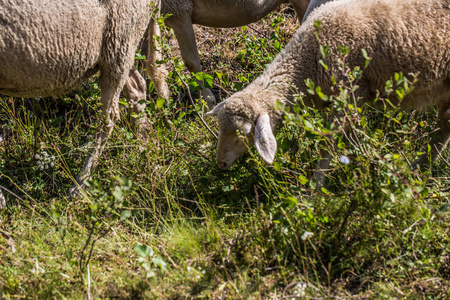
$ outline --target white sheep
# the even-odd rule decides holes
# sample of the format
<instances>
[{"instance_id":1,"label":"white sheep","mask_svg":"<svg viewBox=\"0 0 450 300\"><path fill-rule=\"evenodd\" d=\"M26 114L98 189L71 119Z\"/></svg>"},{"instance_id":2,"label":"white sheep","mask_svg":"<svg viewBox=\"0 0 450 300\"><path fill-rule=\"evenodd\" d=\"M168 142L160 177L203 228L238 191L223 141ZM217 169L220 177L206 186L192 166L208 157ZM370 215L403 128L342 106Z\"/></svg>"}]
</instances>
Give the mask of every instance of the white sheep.
<instances>
[{"instance_id":1,"label":"white sheep","mask_svg":"<svg viewBox=\"0 0 450 300\"><path fill-rule=\"evenodd\" d=\"M98 84L101 90L102 112L105 118L105 125L98 131L94 148L77 178L77 183L69 191L73 195L79 192L78 187L83 188L85 181L89 179L115 123L119 118L119 96L123 86L125 94L134 105L134 111L142 112L142 106L137 105L137 100L146 99L146 82L133 67L134 57L137 46L149 23L154 6L151 0L111 0L105 1L87 0L5 0L0 6L0 94L18 97L54 96L63 94L74 89L100 70Z\"/></svg>"},{"instance_id":2,"label":"white sheep","mask_svg":"<svg viewBox=\"0 0 450 300\"><path fill-rule=\"evenodd\" d=\"M174 30L180 49L182 57L189 71L196 73L202 71L200 59L197 47L193 28L193 24L197 24L210 27L231 28L246 25L256 21L264 17L285 2L290 2L296 11L299 21L303 18L307 9L311 11L316 5L320 5L325 0L312 0L312 7L308 8L309 0L233 0L162 0L161 9L161 14L172 14L166 19L165 24ZM166 84L162 81L166 76L166 71L163 67L159 68L155 68L157 65L156 61L160 59L160 54L152 52L154 46L150 44L150 52L148 56L147 66L149 66L147 73L155 83L155 87L158 93L164 98L168 98L168 89ZM215 105L216 99L210 89L203 87L200 93L211 109ZM150 37L155 33L159 35L159 31L150 33ZM149 42L154 43L153 38ZM153 26L154 30L159 30ZM144 49L144 53L148 51Z\"/></svg>"},{"instance_id":3,"label":"white sheep","mask_svg":"<svg viewBox=\"0 0 450 300\"><path fill-rule=\"evenodd\" d=\"M433 141L432 154L433 159L446 146L450 133L450 0L341 0L325 4L315 10L302 25L292 40L286 47L257 79L247 87L216 106L209 114L218 115L218 122L220 130L217 151L218 166L223 169L229 168L241 154L247 150L247 146L235 133L239 131L245 134L250 145L254 143L258 152L267 163L273 163L278 144L272 131L279 125L283 118L283 113L275 108L278 100L287 106L294 101L294 91L303 92L305 104L319 106L326 104L315 95L309 95L305 80L310 79L326 93L332 94L330 77L318 61L322 58L319 45L329 46L330 55L326 62L334 76L341 74L336 57L339 46L349 46L350 50L346 60L350 67L360 66L364 67L365 59L360 49L364 49L373 58L359 80L356 95L364 101L372 101L378 91L383 93L385 82L394 77L395 72L418 73L417 80L413 92L405 97L400 104L395 95L388 99L404 109L426 108L433 105L437 105L440 131L440 138ZM326 157L320 160L314 177L322 183L324 176L323 171L329 167L329 152ZM319 42L316 33L315 20L320 20Z\"/></svg>"}]
</instances>

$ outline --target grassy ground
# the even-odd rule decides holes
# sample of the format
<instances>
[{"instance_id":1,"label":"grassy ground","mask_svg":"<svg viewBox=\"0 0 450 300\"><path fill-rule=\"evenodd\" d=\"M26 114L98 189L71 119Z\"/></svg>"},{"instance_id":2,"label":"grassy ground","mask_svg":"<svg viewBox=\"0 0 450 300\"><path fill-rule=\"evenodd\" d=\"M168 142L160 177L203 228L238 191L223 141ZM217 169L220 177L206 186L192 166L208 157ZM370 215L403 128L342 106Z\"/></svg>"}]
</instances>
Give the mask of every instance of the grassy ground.
<instances>
[{"instance_id":1,"label":"grassy ground","mask_svg":"<svg viewBox=\"0 0 450 300\"><path fill-rule=\"evenodd\" d=\"M449 179L448 163L442 159L432 165L432 170L412 171L409 164L416 159L419 151L425 151L435 124L435 110L428 113L393 113L366 108L361 115L349 110L355 124L350 142L338 134L333 135L339 143L326 186L318 189L308 179L319 156L321 135L315 129L328 127L321 113L297 106L277 135L279 148L274 166L266 166L252 149L228 172L219 171L215 159L215 140L198 118L205 110L204 104L189 105L188 91L174 70L169 79L174 98L165 105L152 94L147 110L150 125L148 136L136 138L125 112L107 147L86 197L74 200L67 198L66 194L89 151L89 144L99 123L99 91L94 79L66 97L58 98L14 99L3 96L1 102L0 183L9 204L0 214L0 298L184 299L195 298L230 299L450 299ZM291 10L283 9L250 27L230 29L196 29L206 75L213 76L214 93L220 100L252 81L274 57L295 31L295 17ZM195 79L182 68L173 36L169 42L168 60L195 91ZM215 118L204 118L216 132ZM343 155L350 159L350 164L341 163Z\"/></svg>"}]
</instances>

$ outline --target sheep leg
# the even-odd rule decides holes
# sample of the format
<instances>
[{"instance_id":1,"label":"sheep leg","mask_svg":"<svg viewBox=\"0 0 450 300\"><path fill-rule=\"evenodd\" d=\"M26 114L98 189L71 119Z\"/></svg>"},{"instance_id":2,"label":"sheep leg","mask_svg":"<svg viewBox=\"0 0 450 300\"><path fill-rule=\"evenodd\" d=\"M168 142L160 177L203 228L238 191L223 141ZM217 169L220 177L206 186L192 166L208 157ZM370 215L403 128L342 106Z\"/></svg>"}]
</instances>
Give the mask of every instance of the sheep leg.
<instances>
[{"instance_id":1,"label":"sheep leg","mask_svg":"<svg viewBox=\"0 0 450 300\"><path fill-rule=\"evenodd\" d=\"M156 90L159 96L165 99L169 99L170 95L169 89L166 80L168 73L164 65L162 65L157 61L162 61L162 55L157 41L158 37L161 37L161 31L159 26L156 20L152 18L149 25L147 37L148 41L148 50L146 62L146 73L150 78L153 82Z\"/></svg>"},{"instance_id":2,"label":"sheep leg","mask_svg":"<svg viewBox=\"0 0 450 300\"><path fill-rule=\"evenodd\" d=\"M422 154L418 160L411 166L415 169L419 165L425 167L430 166L441 154L443 150L445 150L450 138L450 100L447 101L444 101L438 105L438 124L439 126L438 137L430 143L431 149L430 153L426 153Z\"/></svg>"},{"instance_id":3,"label":"sheep leg","mask_svg":"<svg viewBox=\"0 0 450 300\"><path fill-rule=\"evenodd\" d=\"M192 23L190 18L178 18L172 17L167 20L168 25L174 30L180 49L183 60L184 60L189 71L195 73L202 72L201 62L199 56L194 32ZM216 100L211 90L207 88L202 87L201 94L201 95L204 98L210 110L216 105ZM198 82L200 86L203 86L203 82Z\"/></svg>"},{"instance_id":4,"label":"sheep leg","mask_svg":"<svg viewBox=\"0 0 450 300\"><path fill-rule=\"evenodd\" d=\"M0 188L0 210L3 209L7 208L6 207L6 199L3 194L2 190Z\"/></svg>"},{"instance_id":5,"label":"sheep leg","mask_svg":"<svg viewBox=\"0 0 450 300\"><path fill-rule=\"evenodd\" d=\"M337 144L334 139L331 143L331 149L327 149L327 142L323 141L320 143L321 147L320 154L320 158L316 165L312 179L316 182L316 187L320 187L324 186L326 178L326 175L325 175L329 168L333 154L338 152L338 148ZM346 136L349 134L351 128L349 124L342 124L339 120L339 115L335 117L334 124L335 124L334 128L339 128L339 126L343 126L343 131Z\"/></svg>"},{"instance_id":6,"label":"sheep leg","mask_svg":"<svg viewBox=\"0 0 450 300\"><path fill-rule=\"evenodd\" d=\"M291 5L293 6L296 12L299 23L301 23L308 8L308 6L310 2L309 0L290 0Z\"/></svg>"},{"instance_id":7,"label":"sheep leg","mask_svg":"<svg viewBox=\"0 0 450 300\"><path fill-rule=\"evenodd\" d=\"M324 186L326 178L326 172L329 168L331 161L332 157L332 153L327 149L322 148L320 151L320 158L316 165L312 179L314 181L315 181L317 187L321 187ZM337 146L335 142L333 142L333 150L337 150ZM321 142L322 147L326 147L327 146L325 142Z\"/></svg>"},{"instance_id":8,"label":"sheep leg","mask_svg":"<svg viewBox=\"0 0 450 300\"><path fill-rule=\"evenodd\" d=\"M139 103L139 101L146 99L146 83L144 79L136 69L132 68L129 73L129 75L126 80L123 92L128 102L129 106L129 111L132 115L131 118L132 124L135 128L138 133L141 129L145 129L146 125L148 125L147 118L144 110L146 106L144 103Z\"/></svg>"},{"instance_id":9,"label":"sheep leg","mask_svg":"<svg viewBox=\"0 0 450 300\"><path fill-rule=\"evenodd\" d=\"M109 82L115 82L112 80L106 80L101 76L107 72L102 72L99 82L99 86L101 90L102 108L102 114L105 118L105 125L100 128L96 135L95 145L91 153L87 159L82 169L76 179L76 183L69 189L69 196L75 197L81 194L81 191L85 189L85 182L91 179L92 172L98 164L98 160L105 146L107 141L113 130L116 122L119 118L119 98L121 90L125 83L125 77L119 84L115 85L110 84Z\"/></svg>"}]
</instances>

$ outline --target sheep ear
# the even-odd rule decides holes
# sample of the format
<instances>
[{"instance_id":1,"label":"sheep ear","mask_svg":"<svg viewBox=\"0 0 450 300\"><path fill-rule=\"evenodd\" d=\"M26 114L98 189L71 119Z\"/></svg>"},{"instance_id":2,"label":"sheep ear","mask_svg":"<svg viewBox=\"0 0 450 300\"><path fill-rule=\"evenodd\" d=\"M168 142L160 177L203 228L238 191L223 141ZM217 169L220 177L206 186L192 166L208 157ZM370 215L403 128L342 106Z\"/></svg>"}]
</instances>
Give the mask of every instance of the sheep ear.
<instances>
[{"instance_id":1,"label":"sheep ear","mask_svg":"<svg viewBox=\"0 0 450 300\"><path fill-rule=\"evenodd\" d=\"M255 146L258 152L265 162L272 164L274 160L277 149L277 143L271 127L270 118L268 114L263 114L258 117L256 122L255 131Z\"/></svg>"},{"instance_id":2,"label":"sheep ear","mask_svg":"<svg viewBox=\"0 0 450 300\"><path fill-rule=\"evenodd\" d=\"M217 115L220 111L224 105L225 105L227 100L225 100L216 105L213 109L206 113L206 115Z\"/></svg>"}]
</instances>

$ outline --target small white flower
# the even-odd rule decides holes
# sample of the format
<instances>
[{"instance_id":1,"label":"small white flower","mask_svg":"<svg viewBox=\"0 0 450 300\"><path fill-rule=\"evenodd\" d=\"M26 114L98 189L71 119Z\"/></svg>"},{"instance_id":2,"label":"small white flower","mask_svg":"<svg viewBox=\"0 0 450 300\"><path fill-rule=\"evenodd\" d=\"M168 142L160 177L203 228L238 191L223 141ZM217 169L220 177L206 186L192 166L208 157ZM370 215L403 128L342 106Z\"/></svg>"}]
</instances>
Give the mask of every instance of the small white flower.
<instances>
[{"instance_id":1,"label":"small white flower","mask_svg":"<svg viewBox=\"0 0 450 300\"><path fill-rule=\"evenodd\" d=\"M294 288L294 295L297 297L305 297L306 293L305 292L307 285L306 283L300 282L299 283L298 282Z\"/></svg>"},{"instance_id":2,"label":"small white flower","mask_svg":"<svg viewBox=\"0 0 450 300\"><path fill-rule=\"evenodd\" d=\"M343 155L341 157L340 155L339 161L344 164L350 164L350 160L347 156Z\"/></svg>"},{"instance_id":3,"label":"small white flower","mask_svg":"<svg viewBox=\"0 0 450 300\"><path fill-rule=\"evenodd\" d=\"M50 156L47 151L43 151L39 154L40 153L36 153L34 157L37 161L37 165L38 165L40 170L43 170L48 169L54 167L54 163L56 159L54 155Z\"/></svg>"},{"instance_id":4,"label":"small white flower","mask_svg":"<svg viewBox=\"0 0 450 300\"><path fill-rule=\"evenodd\" d=\"M312 232L306 231L302 234L301 238L303 242L304 241L314 236L314 233Z\"/></svg>"},{"instance_id":5,"label":"small white flower","mask_svg":"<svg viewBox=\"0 0 450 300\"><path fill-rule=\"evenodd\" d=\"M212 144L211 142L207 142L206 144L203 144L199 146L199 152L202 152L200 153L205 154L207 151L207 149L211 148Z\"/></svg>"}]
</instances>

